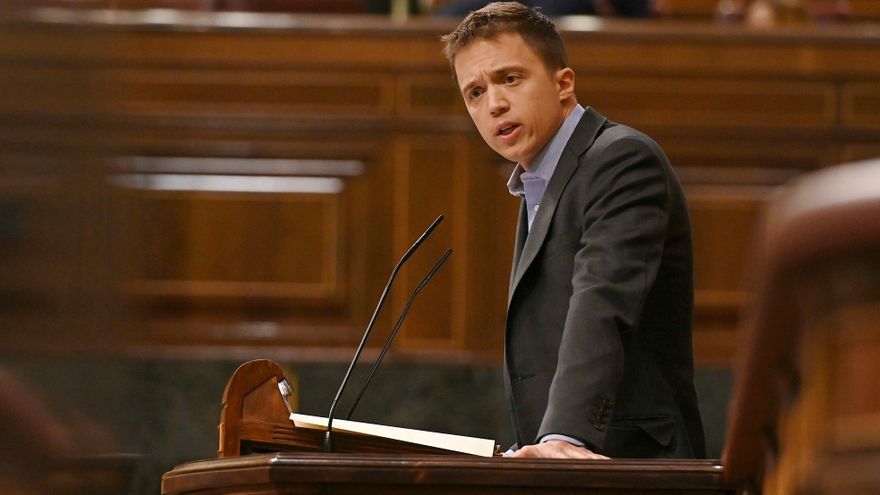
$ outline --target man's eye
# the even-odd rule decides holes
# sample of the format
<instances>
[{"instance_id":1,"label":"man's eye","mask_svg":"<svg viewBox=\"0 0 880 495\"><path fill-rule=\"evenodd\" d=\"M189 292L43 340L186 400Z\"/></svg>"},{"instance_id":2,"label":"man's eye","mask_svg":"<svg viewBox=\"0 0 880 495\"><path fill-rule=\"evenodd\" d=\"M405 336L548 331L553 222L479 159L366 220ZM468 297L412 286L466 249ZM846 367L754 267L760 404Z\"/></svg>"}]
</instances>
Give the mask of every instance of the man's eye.
<instances>
[{"instance_id":1,"label":"man's eye","mask_svg":"<svg viewBox=\"0 0 880 495\"><path fill-rule=\"evenodd\" d=\"M514 83L519 80L519 76L512 74L505 76L504 81L506 84L510 84Z\"/></svg>"},{"instance_id":2,"label":"man's eye","mask_svg":"<svg viewBox=\"0 0 880 495\"><path fill-rule=\"evenodd\" d=\"M482 90L478 88L475 88L470 91L469 95L470 99L475 99L482 95Z\"/></svg>"}]
</instances>

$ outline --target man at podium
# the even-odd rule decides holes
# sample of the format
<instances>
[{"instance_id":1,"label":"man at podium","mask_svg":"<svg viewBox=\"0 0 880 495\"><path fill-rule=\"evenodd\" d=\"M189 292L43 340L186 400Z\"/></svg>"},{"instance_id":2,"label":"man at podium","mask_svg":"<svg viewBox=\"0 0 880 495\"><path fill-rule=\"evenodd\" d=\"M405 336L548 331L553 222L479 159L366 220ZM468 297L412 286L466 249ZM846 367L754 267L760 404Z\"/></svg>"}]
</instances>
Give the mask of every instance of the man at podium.
<instances>
[{"instance_id":1,"label":"man at podium","mask_svg":"<svg viewBox=\"0 0 880 495\"><path fill-rule=\"evenodd\" d=\"M499 2L470 13L453 32L443 37L444 49L469 113L484 140L493 150L516 164L507 186L522 201L509 291L505 349L505 383L517 443L509 452L509 456L593 458L620 457L704 457L704 435L693 382L692 331L693 293L691 231L684 193L664 153L652 139L636 130L610 121L594 109L577 104L574 75L558 32L546 15L515 2Z\"/></svg>"}]
</instances>

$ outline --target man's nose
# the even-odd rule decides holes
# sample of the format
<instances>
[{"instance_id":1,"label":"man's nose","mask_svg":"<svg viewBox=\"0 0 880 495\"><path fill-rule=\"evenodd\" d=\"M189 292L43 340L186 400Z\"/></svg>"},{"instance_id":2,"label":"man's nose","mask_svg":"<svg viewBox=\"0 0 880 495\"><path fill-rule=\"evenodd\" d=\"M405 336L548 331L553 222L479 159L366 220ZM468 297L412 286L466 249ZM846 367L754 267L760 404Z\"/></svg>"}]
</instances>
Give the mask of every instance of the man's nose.
<instances>
[{"instance_id":1,"label":"man's nose","mask_svg":"<svg viewBox=\"0 0 880 495\"><path fill-rule=\"evenodd\" d=\"M502 89L495 87L488 87L486 96L488 100L489 110L492 115L495 116L501 115L509 109L509 103Z\"/></svg>"}]
</instances>

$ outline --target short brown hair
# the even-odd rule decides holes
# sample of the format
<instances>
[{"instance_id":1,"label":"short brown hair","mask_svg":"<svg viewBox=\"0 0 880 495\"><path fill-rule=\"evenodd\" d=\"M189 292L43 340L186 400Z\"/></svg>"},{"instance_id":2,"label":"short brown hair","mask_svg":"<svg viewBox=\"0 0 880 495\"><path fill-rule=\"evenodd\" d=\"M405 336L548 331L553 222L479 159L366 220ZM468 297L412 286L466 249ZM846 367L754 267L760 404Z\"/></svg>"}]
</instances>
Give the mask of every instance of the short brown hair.
<instances>
[{"instance_id":1,"label":"short brown hair","mask_svg":"<svg viewBox=\"0 0 880 495\"><path fill-rule=\"evenodd\" d=\"M539 11L528 7L518 2L493 2L478 10L472 12L450 33L440 38L444 44L443 51L449 62L454 76L457 80L454 64L454 58L462 49L476 39L491 39L504 32L519 34L544 63L549 70L554 71L568 66L567 57L563 42L553 22L545 15Z\"/></svg>"}]
</instances>

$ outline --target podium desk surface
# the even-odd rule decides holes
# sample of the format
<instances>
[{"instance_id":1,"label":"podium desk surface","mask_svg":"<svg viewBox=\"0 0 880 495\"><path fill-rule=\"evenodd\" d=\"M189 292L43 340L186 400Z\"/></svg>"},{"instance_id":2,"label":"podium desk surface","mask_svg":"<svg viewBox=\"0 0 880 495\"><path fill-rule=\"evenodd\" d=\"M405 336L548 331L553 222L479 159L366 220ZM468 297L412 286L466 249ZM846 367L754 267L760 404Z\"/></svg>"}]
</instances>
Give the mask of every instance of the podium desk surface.
<instances>
[{"instance_id":1,"label":"podium desk surface","mask_svg":"<svg viewBox=\"0 0 880 495\"><path fill-rule=\"evenodd\" d=\"M666 493L712 495L731 495L736 491L722 480L722 468L718 460L673 460L633 459L576 461L543 459L484 458L453 455L437 455L431 456L306 453L273 453L191 462L179 465L162 477L162 495L207 494L378 493L460 494L469 493L492 494L528 493L635 494Z\"/></svg>"}]
</instances>

